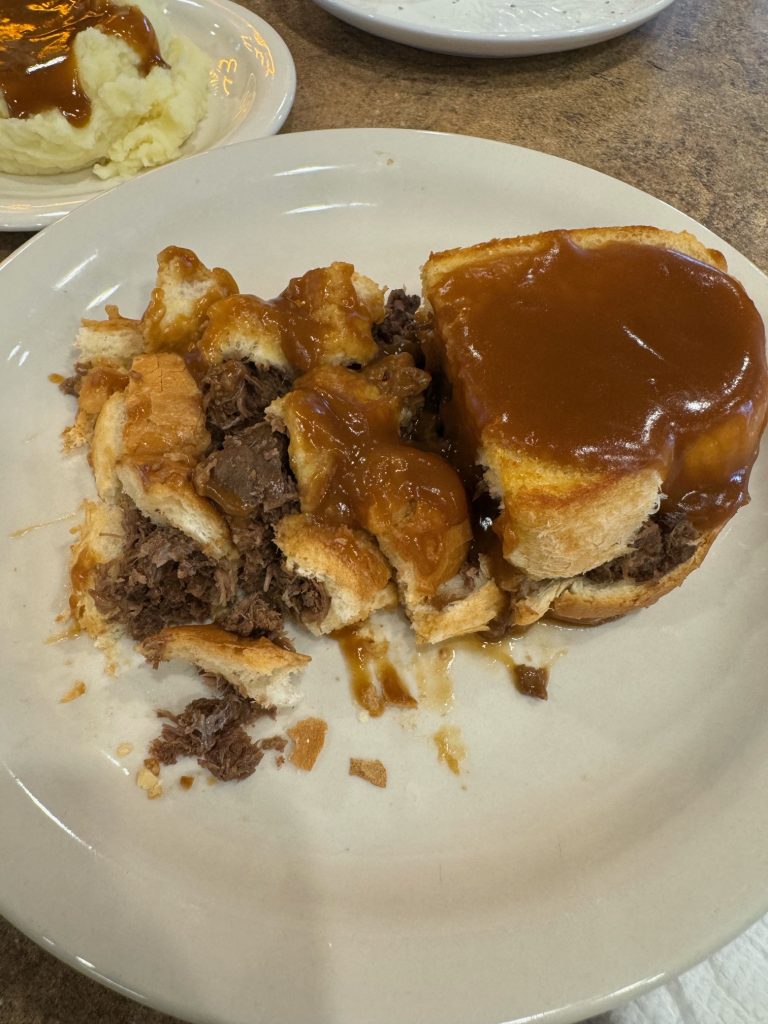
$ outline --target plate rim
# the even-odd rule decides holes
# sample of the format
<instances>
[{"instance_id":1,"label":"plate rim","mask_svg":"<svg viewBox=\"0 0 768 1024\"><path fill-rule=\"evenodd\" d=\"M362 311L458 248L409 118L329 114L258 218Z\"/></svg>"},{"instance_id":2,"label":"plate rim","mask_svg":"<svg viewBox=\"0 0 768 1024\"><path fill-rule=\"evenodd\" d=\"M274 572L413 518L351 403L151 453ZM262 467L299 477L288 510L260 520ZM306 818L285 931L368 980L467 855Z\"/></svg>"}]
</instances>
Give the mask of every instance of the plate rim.
<instances>
[{"instance_id":1,"label":"plate rim","mask_svg":"<svg viewBox=\"0 0 768 1024\"><path fill-rule=\"evenodd\" d=\"M297 82L296 66L289 47L278 31L262 17L232 0L194 0L193 5L205 10L218 8L226 12L230 20L236 19L252 27L268 40L270 49L278 54L286 81L286 87L274 107L267 134L262 133L254 134L248 127L250 113L242 122L200 153L179 156L173 163L222 147L269 136L279 133L288 117L295 101ZM47 204L37 204L33 210L16 208L18 202L7 202L2 196L2 179L7 176L0 173L0 231L16 232L23 231L37 231L65 217L75 209L131 181L169 165L165 164L157 167L148 168L128 179L113 179L101 188L67 199L52 200ZM173 4L189 7L187 0L162 0L163 5ZM36 179L48 177L55 181L57 175L32 175ZM23 175L13 175L15 179Z\"/></svg>"},{"instance_id":2,"label":"plate rim","mask_svg":"<svg viewBox=\"0 0 768 1024\"><path fill-rule=\"evenodd\" d=\"M645 6L633 13L622 17L557 31L495 33L447 27L443 25L433 27L416 25L404 19L362 10L356 0L312 0L322 9L359 29L400 44L446 54L470 57L489 58L519 57L540 55L585 47L629 32L655 17L672 4L675 0L646 0Z\"/></svg>"},{"instance_id":3,"label":"plate rim","mask_svg":"<svg viewBox=\"0 0 768 1024\"><path fill-rule=\"evenodd\" d=\"M698 224L690 216L636 187L588 166L541 151L493 140L451 133L396 129L325 129L246 141L241 145L251 147L269 145L288 146L299 145L303 140L321 136L375 136L383 145L404 137L420 137L454 140L466 145L481 144L485 146L519 150L545 157L549 160L581 169L615 182L654 201L692 224ZM768 907L768 896L766 907L749 916L748 920L733 929L713 947L711 942L703 943L705 951L700 948L661 975L631 985L631 993L623 989L592 1001L586 1008L591 1013L602 1012L663 982L698 962L722 944L739 934L752 923L760 918ZM128 995L147 1005L178 1014L178 1005L152 996L151 1000L113 978L108 978L77 961L76 954L55 949L50 951L67 964L124 995ZM32 247L46 244L60 230L70 230L62 220L59 228L52 224L51 230L30 239L0 264L0 271ZM567 1022L581 1019L584 1009L571 1006L547 1012L540 1020ZM701 223L697 225L728 250L735 253L768 285L767 275L749 259ZM15 920L15 916L0 906L0 912L17 927L45 949L37 934ZM114 201L114 190L94 198L93 203ZM213 149L187 159L201 161L210 160ZM157 170L157 174L173 175L176 163ZM142 178L126 183L126 188L137 187ZM207 1020L214 1018L200 1017L190 1019Z\"/></svg>"}]
</instances>

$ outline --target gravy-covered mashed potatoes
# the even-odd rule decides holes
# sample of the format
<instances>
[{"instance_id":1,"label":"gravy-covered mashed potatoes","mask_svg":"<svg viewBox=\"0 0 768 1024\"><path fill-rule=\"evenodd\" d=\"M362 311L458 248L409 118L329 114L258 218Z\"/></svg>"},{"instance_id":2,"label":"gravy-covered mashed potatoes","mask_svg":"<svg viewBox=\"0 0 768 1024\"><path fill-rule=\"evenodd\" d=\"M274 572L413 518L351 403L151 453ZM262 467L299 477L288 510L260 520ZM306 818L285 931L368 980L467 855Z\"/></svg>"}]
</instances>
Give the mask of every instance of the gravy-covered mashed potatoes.
<instances>
[{"instance_id":1,"label":"gravy-covered mashed potatoes","mask_svg":"<svg viewBox=\"0 0 768 1024\"><path fill-rule=\"evenodd\" d=\"M173 160L206 112L209 62L203 52L189 40L172 34L152 0L126 4L104 0L50 0L32 5L20 0L5 0L0 11L0 171L13 174L51 174L91 167L100 178L131 175L143 169Z\"/></svg>"}]
</instances>

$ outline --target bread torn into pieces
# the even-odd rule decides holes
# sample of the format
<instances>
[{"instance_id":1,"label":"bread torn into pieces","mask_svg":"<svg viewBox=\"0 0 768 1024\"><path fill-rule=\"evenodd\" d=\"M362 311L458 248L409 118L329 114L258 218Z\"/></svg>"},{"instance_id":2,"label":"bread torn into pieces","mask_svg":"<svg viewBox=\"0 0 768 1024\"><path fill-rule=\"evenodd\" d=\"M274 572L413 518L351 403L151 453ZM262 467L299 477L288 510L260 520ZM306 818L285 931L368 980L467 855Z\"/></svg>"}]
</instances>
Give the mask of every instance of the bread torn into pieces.
<instances>
[{"instance_id":1,"label":"bread torn into pieces","mask_svg":"<svg viewBox=\"0 0 768 1024\"><path fill-rule=\"evenodd\" d=\"M211 625L169 627L145 639L139 649L155 667L161 662L179 659L189 662L204 672L222 677L243 695L266 708L292 708L298 703L300 696L289 680L291 675L309 663L309 657L278 646L265 638L251 639L241 637Z\"/></svg>"},{"instance_id":2,"label":"bread torn into pieces","mask_svg":"<svg viewBox=\"0 0 768 1024\"><path fill-rule=\"evenodd\" d=\"M402 437L403 407L397 394L370 375L339 367L323 366L298 378L292 390L269 406L267 413L289 436L289 457L298 487L302 511L334 527L368 531L394 570L402 603L421 640L481 630L496 615L495 584L481 573L467 573L471 529L464 487L457 473L441 455L415 446ZM475 596L476 586L487 588L482 601Z\"/></svg>"},{"instance_id":3,"label":"bread torn into pieces","mask_svg":"<svg viewBox=\"0 0 768 1024\"><path fill-rule=\"evenodd\" d=\"M163 764L187 751L221 778L244 778L262 756L244 731L259 708L290 708L301 698L291 678L309 662L285 635L287 617L316 637L347 631L399 602L419 643L437 643L476 632L500 636L549 614L568 621L597 622L650 604L681 583L702 560L724 523L748 500L747 484L768 411L764 328L756 309L719 255L689 235L641 226L549 231L430 255L422 270L423 303L401 291L388 293L345 261L307 270L272 300L242 293L227 270L207 267L191 250L171 246L159 253L156 284L143 315L131 320L109 305L104 321L84 320L76 340L76 372L61 388L79 399L77 417L65 435L65 447L87 446L99 500L87 502L70 565L72 619L107 651L127 634L153 664L180 657L225 691L165 715ZM230 724L215 740L207 723L219 718Z\"/></svg>"},{"instance_id":4,"label":"bread torn into pieces","mask_svg":"<svg viewBox=\"0 0 768 1024\"><path fill-rule=\"evenodd\" d=\"M343 525L334 525L304 514L294 514L282 518L275 529L275 543L285 557L289 570L303 577L316 580L322 584L329 597L329 607L321 619L307 619L304 624L316 635L331 633L348 625L364 621L376 610L396 606L398 593L391 579L391 569L374 540L362 530L355 530Z\"/></svg>"},{"instance_id":5,"label":"bread torn into pieces","mask_svg":"<svg viewBox=\"0 0 768 1024\"><path fill-rule=\"evenodd\" d=\"M255 364L302 372L318 365L351 364L365 365L379 354L372 336L372 326L385 318L383 290L370 279L355 272L352 264L336 262L327 267L310 270L301 277L292 279L286 289L275 299L264 300L252 295L236 295L211 307L208 324L200 344L204 359L212 365L231 358L247 359Z\"/></svg>"}]
</instances>

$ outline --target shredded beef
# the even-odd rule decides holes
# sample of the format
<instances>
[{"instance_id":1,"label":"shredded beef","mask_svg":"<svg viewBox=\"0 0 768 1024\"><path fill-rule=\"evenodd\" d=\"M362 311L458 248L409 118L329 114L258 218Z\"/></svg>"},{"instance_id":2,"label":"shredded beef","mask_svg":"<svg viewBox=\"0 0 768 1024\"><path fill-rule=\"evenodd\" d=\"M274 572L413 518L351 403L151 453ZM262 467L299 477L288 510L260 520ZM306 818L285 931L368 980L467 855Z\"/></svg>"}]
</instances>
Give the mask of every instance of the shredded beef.
<instances>
[{"instance_id":1,"label":"shredded beef","mask_svg":"<svg viewBox=\"0 0 768 1024\"><path fill-rule=\"evenodd\" d=\"M324 586L319 582L311 579L298 576L287 570L283 564L278 578L280 603L288 612L292 612L306 622L318 622L324 619L330 607L330 598Z\"/></svg>"},{"instance_id":2,"label":"shredded beef","mask_svg":"<svg viewBox=\"0 0 768 1024\"><path fill-rule=\"evenodd\" d=\"M233 540L242 557L240 585L244 594L261 595L268 604L286 613L292 613L304 621L322 621L330 606L330 598L322 583L296 575L288 569L281 552L271 540L271 528L268 523L251 520L231 523Z\"/></svg>"},{"instance_id":3,"label":"shredded beef","mask_svg":"<svg viewBox=\"0 0 768 1024\"><path fill-rule=\"evenodd\" d=\"M222 432L236 430L261 420L267 405L290 390L291 380L289 374L276 368L258 368L241 360L227 360L210 369L200 382L207 425L216 440L221 440Z\"/></svg>"},{"instance_id":4,"label":"shredded beef","mask_svg":"<svg viewBox=\"0 0 768 1024\"><path fill-rule=\"evenodd\" d=\"M406 294L402 288L390 292L387 299L385 317L382 322L373 326L373 338L384 352L391 355L406 352L411 355L418 366L424 366L424 359L420 335L420 326L414 316L420 304L420 297Z\"/></svg>"},{"instance_id":5,"label":"shredded beef","mask_svg":"<svg viewBox=\"0 0 768 1024\"><path fill-rule=\"evenodd\" d=\"M686 517L659 514L645 523L635 538L631 550L624 555L592 570L586 574L586 578L595 583L607 583L625 580L643 582L665 574L677 566L689 560L695 552L699 535Z\"/></svg>"},{"instance_id":6,"label":"shredded beef","mask_svg":"<svg viewBox=\"0 0 768 1024\"><path fill-rule=\"evenodd\" d=\"M166 719L160 734L149 747L149 754L163 764L174 764L182 757L195 757L200 765L221 781L241 780L252 774L268 750L282 751L288 742L285 737L275 736L255 741L247 733L245 727L269 712L231 689L222 696L214 698L200 698L193 701L178 715L166 710L158 710L158 717Z\"/></svg>"},{"instance_id":7,"label":"shredded beef","mask_svg":"<svg viewBox=\"0 0 768 1024\"><path fill-rule=\"evenodd\" d=\"M259 594L248 594L240 598L217 619L217 625L226 630L245 637L256 636L266 636L286 647L287 640L283 634L283 619L279 610L272 606Z\"/></svg>"},{"instance_id":8,"label":"shredded beef","mask_svg":"<svg viewBox=\"0 0 768 1024\"><path fill-rule=\"evenodd\" d=\"M110 620L120 620L135 639L142 640L168 625L208 622L233 599L235 592L235 570L206 557L190 538L174 528L153 523L131 505L123 510L125 545L122 557L97 568L93 597L99 611Z\"/></svg>"},{"instance_id":9,"label":"shredded beef","mask_svg":"<svg viewBox=\"0 0 768 1024\"><path fill-rule=\"evenodd\" d=\"M286 437L274 432L266 422L260 422L225 437L222 446L210 454L195 470L194 483L199 493L216 501L229 516L240 517L280 511L281 515L293 508L298 500L297 486L288 466Z\"/></svg>"}]
</instances>

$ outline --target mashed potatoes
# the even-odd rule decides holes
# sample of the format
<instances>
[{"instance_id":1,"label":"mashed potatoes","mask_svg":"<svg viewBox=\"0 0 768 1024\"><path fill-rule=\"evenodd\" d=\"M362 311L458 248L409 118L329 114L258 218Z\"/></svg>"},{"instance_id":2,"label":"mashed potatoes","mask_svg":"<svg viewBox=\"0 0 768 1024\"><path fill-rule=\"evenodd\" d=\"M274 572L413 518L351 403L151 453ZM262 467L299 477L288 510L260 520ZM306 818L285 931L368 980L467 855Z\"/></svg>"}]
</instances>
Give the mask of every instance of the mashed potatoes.
<instances>
[{"instance_id":1,"label":"mashed potatoes","mask_svg":"<svg viewBox=\"0 0 768 1024\"><path fill-rule=\"evenodd\" d=\"M145 77L140 73L138 55L129 44L117 36L104 34L97 28L88 28L76 35L74 45L80 81L93 106L87 123L78 127L71 125L57 108L26 118L10 118L5 100L0 92L0 171L13 174L48 174L72 171L91 166L100 178L132 175L141 169L172 161L207 110L208 59L190 40L170 34L166 21L149 0L140 0L139 6L153 25L167 67L153 67Z\"/></svg>"}]
</instances>

